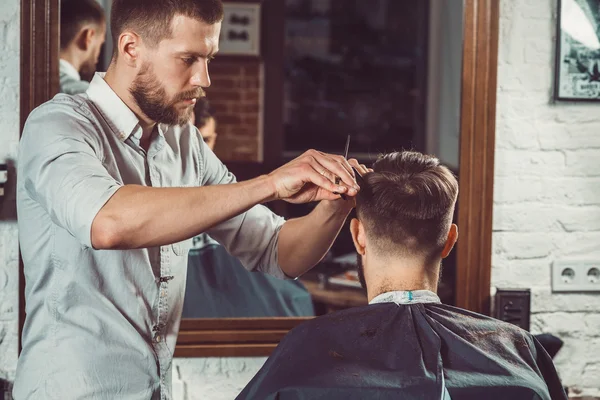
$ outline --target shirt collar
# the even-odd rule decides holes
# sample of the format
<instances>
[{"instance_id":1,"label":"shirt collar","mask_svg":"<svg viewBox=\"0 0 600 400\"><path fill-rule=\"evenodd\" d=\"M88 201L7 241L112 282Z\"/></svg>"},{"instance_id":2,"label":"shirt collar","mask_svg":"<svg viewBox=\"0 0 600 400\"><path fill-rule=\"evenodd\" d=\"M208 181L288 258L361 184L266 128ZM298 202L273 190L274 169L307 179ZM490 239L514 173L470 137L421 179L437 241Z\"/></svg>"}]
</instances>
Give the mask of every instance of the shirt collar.
<instances>
[{"instance_id":1,"label":"shirt collar","mask_svg":"<svg viewBox=\"0 0 600 400\"><path fill-rule=\"evenodd\" d=\"M133 112L121 99L108 84L104 79L105 73L97 72L94 76L86 93L91 101L96 105L113 131L121 141L125 141L133 134L138 140L141 139L142 130L139 124L139 120Z\"/></svg>"},{"instance_id":2,"label":"shirt collar","mask_svg":"<svg viewBox=\"0 0 600 400\"><path fill-rule=\"evenodd\" d=\"M63 73L72 78L79 81L81 79L80 75L78 71L72 64L67 61L63 59L60 59L59 62L60 69Z\"/></svg>"},{"instance_id":3,"label":"shirt collar","mask_svg":"<svg viewBox=\"0 0 600 400\"><path fill-rule=\"evenodd\" d=\"M392 302L398 305L403 304L428 303L442 303L436 293L426 290L416 290L414 291L394 291L383 293L377 296L370 301L369 304L387 303Z\"/></svg>"}]
</instances>

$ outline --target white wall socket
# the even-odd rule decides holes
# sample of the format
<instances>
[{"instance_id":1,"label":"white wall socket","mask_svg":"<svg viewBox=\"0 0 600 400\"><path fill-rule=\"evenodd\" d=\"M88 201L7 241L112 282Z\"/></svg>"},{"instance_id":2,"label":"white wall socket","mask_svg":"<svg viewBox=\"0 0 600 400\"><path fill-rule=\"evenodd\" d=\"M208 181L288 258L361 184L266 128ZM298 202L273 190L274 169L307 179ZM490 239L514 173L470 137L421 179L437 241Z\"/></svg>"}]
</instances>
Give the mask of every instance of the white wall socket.
<instances>
[{"instance_id":1,"label":"white wall socket","mask_svg":"<svg viewBox=\"0 0 600 400\"><path fill-rule=\"evenodd\" d=\"M563 260L552 263L552 290L555 292L600 292L600 262L588 260Z\"/></svg>"},{"instance_id":2,"label":"white wall socket","mask_svg":"<svg viewBox=\"0 0 600 400\"><path fill-rule=\"evenodd\" d=\"M4 186L7 181L8 177L7 168L6 164L0 164L0 197L4 196Z\"/></svg>"}]
</instances>

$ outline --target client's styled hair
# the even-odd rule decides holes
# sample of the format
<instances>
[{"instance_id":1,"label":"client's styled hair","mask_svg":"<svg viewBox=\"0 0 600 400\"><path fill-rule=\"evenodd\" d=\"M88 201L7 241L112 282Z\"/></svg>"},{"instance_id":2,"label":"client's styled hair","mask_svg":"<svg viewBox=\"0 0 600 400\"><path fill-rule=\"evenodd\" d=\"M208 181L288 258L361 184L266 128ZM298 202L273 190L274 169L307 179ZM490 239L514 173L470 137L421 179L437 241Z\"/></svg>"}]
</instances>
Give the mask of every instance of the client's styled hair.
<instances>
[{"instance_id":1,"label":"client's styled hair","mask_svg":"<svg viewBox=\"0 0 600 400\"><path fill-rule=\"evenodd\" d=\"M356 201L357 216L365 227L366 232L378 251L390 254L417 254L428 258L439 256L446 241L452 219L458 192L458 183L456 178L448 168L440 164L437 158L412 151L390 153L382 156L373 165L374 172L366 174Z\"/></svg>"}]
</instances>

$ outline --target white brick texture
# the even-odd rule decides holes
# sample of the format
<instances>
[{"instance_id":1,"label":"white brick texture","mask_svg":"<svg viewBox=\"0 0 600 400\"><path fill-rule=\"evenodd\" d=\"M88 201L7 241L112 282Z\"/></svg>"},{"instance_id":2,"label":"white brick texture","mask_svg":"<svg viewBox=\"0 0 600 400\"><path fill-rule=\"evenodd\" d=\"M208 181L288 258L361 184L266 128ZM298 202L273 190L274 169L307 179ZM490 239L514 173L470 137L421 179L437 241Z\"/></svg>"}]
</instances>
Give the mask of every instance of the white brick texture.
<instances>
[{"instance_id":1,"label":"white brick texture","mask_svg":"<svg viewBox=\"0 0 600 400\"><path fill-rule=\"evenodd\" d=\"M574 394L600 397L600 294L552 294L550 265L556 260L577 258L600 259L600 105L591 103L554 102L552 98L556 28L556 0L502 0L499 47L493 237L492 284L498 287L520 287L532 289L532 332L558 335L565 343L555 361L564 384L570 387Z\"/></svg>"},{"instance_id":2,"label":"white brick texture","mask_svg":"<svg viewBox=\"0 0 600 400\"><path fill-rule=\"evenodd\" d=\"M0 199L0 379L12 381L15 373L17 356L18 320L18 249L17 232L14 214L14 189L10 187L6 189L9 195ZM19 47L20 41L19 8L20 2L16 0L1 0L0 5L0 164L15 160L19 133Z\"/></svg>"}]
</instances>

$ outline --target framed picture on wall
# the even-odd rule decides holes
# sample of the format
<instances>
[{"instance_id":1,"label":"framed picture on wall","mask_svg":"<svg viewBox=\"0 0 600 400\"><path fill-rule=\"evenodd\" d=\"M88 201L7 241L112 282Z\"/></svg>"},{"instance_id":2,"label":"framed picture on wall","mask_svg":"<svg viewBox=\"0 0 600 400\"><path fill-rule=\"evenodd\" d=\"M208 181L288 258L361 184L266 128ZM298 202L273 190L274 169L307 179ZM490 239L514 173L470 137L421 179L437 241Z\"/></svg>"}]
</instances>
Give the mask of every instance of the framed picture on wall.
<instances>
[{"instance_id":1,"label":"framed picture on wall","mask_svg":"<svg viewBox=\"0 0 600 400\"><path fill-rule=\"evenodd\" d=\"M260 3L244 2L223 2L224 14L219 42L219 55L225 55L260 56Z\"/></svg>"},{"instance_id":2,"label":"framed picture on wall","mask_svg":"<svg viewBox=\"0 0 600 400\"><path fill-rule=\"evenodd\" d=\"M554 88L555 100L567 100L600 101L600 0L558 0L558 6L555 77Z\"/></svg>"}]
</instances>

